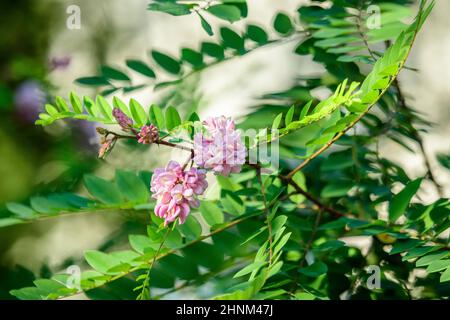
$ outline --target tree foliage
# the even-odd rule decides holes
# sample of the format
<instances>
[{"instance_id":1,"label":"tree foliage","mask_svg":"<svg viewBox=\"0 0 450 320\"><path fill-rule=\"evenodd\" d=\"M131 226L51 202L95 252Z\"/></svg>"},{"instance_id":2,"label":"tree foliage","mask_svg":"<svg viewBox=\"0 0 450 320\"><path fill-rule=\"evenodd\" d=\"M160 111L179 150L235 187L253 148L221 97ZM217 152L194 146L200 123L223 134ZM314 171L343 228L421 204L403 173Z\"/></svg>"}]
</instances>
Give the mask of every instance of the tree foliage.
<instances>
[{"instance_id":1,"label":"tree foliage","mask_svg":"<svg viewBox=\"0 0 450 320\"><path fill-rule=\"evenodd\" d=\"M182 47L178 58L153 49L149 53L158 70L147 61L126 60L127 71L109 66L100 67L100 74L78 79L79 84L102 88L103 92L94 99L71 93L67 100L57 96L53 104L48 104L36 124L45 126L66 118L84 120L111 125L122 125L112 113L115 107L134 122L129 132L153 123L159 129L159 144L185 146L174 133L181 127L192 133L199 116L166 104L143 106L132 98L127 104L115 96L109 103L106 96L118 91L130 92L151 84L156 89L169 86L177 90L187 78L223 61L239 57L266 46L292 39L298 43L294 54L309 56L324 67L324 75L299 79L293 87L261 97L261 103L239 124L240 128L268 129L247 144L248 148L264 143L280 142L280 168L271 174L263 176L264 165L244 165L242 172L216 178L220 188L220 198L202 200L199 208L190 213L185 223L166 226L161 219L152 214L145 234L132 234L128 236L129 249L109 252L91 250L85 251L85 259L90 268L82 272L78 288L68 286L70 274L57 273L49 279L37 279L32 286L10 292L19 299L56 299L84 292L89 298L160 299L168 293L189 287L198 288L207 283L215 285L207 298L224 299L340 299L436 298L449 295L450 265L448 239L450 201L442 197L429 205L416 200L424 181L431 182L441 194L441 187L434 177L424 152L426 174L416 179L410 178L400 165L381 157L377 148L380 137L387 137L408 150L411 143L417 143L424 150L421 136L428 123L406 104L397 76L402 69L408 68L407 59L416 37L434 6L434 1L423 1L414 20L409 24L403 20L411 16L410 1L379 1L381 27L370 30L365 1L335 1L326 9L320 1L299 8L297 13L275 13L272 27L278 38L269 38L269 28L248 24L242 34L224 25L218 32L220 42L202 42L197 50ZM13 202L7 205L11 215L0 220L1 227L67 214L107 210L151 211L155 206L149 188L152 173L118 170L112 182L90 175L83 180L90 197L67 193L33 197L28 205ZM213 30L205 19L207 13L230 23L245 18L247 10L246 2L234 0L203 7L187 1L153 1L147 8L175 16L197 14L206 33L212 34ZM381 288L371 290L365 284L370 275L365 268L375 264L381 268ZM372 241L366 253L344 241L349 236L366 236ZM332 93L322 101L313 98L311 90L325 87ZM132 71L145 76L153 82L140 84L132 83ZM170 73L174 80L158 83L158 72ZM426 270L426 277L413 276L418 269ZM447 162L444 155L439 155L444 167Z\"/></svg>"}]
</instances>

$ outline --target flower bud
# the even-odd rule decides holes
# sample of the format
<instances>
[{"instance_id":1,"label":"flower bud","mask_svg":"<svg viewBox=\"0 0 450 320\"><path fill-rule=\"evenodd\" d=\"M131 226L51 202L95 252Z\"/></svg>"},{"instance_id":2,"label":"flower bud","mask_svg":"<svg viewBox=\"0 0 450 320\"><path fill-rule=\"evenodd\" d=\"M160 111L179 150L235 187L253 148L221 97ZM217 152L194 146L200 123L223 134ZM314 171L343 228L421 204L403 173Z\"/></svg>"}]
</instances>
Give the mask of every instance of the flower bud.
<instances>
[{"instance_id":1,"label":"flower bud","mask_svg":"<svg viewBox=\"0 0 450 320\"><path fill-rule=\"evenodd\" d=\"M116 141L116 138L112 138L114 139L102 139L102 144L99 150L98 156L100 159L104 159L106 156L112 149L113 148Z\"/></svg>"},{"instance_id":2,"label":"flower bud","mask_svg":"<svg viewBox=\"0 0 450 320\"><path fill-rule=\"evenodd\" d=\"M114 108L112 112L113 115L118 123L122 128L125 131L130 131L133 125L133 121L118 108Z\"/></svg>"},{"instance_id":3,"label":"flower bud","mask_svg":"<svg viewBox=\"0 0 450 320\"><path fill-rule=\"evenodd\" d=\"M108 132L105 128L99 127L97 127L96 130L98 134L102 135L106 135Z\"/></svg>"}]
</instances>

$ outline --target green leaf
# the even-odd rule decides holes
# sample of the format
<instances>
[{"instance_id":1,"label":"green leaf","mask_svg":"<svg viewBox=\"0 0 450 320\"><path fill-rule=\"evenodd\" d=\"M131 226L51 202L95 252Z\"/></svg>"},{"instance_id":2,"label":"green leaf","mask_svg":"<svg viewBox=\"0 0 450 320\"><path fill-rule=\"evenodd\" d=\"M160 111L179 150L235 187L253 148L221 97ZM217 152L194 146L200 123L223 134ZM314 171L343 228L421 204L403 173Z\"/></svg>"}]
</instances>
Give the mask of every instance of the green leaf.
<instances>
[{"instance_id":1,"label":"green leaf","mask_svg":"<svg viewBox=\"0 0 450 320\"><path fill-rule=\"evenodd\" d=\"M109 81L103 77L93 76L91 77L84 77L76 79L75 82L81 85L92 86L96 87L99 86L106 86L110 85Z\"/></svg>"},{"instance_id":2,"label":"green leaf","mask_svg":"<svg viewBox=\"0 0 450 320\"><path fill-rule=\"evenodd\" d=\"M110 182L98 177L89 174L84 176L85 185L90 194L96 199L106 204L120 204L123 200L118 188L114 183Z\"/></svg>"},{"instance_id":3,"label":"green leaf","mask_svg":"<svg viewBox=\"0 0 450 320\"><path fill-rule=\"evenodd\" d=\"M141 254L142 254L146 253L147 249L157 250L160 244L155 242L150 238L148 236L142 235L135 235L131 234L133 235L129 235L129 242L132 248L137 252Z\"/></svg>"},{"instance_id":4,"label":"green leaf","mask_svg":"<svg viewBox=\"0 0 450 320\"><path fill-rule=\"evenodd\" d=\"M447 268L442 274L440 278L440 282L443 282L450 281L450 268Z\"/></svg>"},{"instance_id":5,"label":"green leaf","mask_svg":"<svg viewBox=\"0 0 450 320\"><path fill-rule=\"evenodd\" d=\"M109 120L113 120L112 112L112 108L110 105L103 96L99 95L96 98L96 104L99 109L105 118Z\"/></svg>"},{"instance_id":6,"label":"green leaf","mask_svg":"<svg viewBox=\"0 0 450 320\"><path fill-rule=\"evenodd\" d=\"M109 269L121 264L121 261L117 258L113 256L99 251L93 250L87 250L84 254L86 260L91 267L97 271L104 274L115 274L109 272Z\"/></svg>"},{"instance_id":7,"label":"green leaf","mask_svg":"<svg viewBox=\"0 0 450 320\"><path fill-rule=\"evenodd\" d=\"M437 272L450 267L450 259L446 259L444 260L440 260L434 261L430 264L429 265L426 270L428 273L432 273Z\"/></svg>"},{"instance_id":8,"label":"green leaf","mask_svg":"<svg viewBox=\"0 0 450 320\"><path fill-rule=\"evenodd\" d=\"M46 112L51 116L56 116L60 113L59 112L54 106L50 104L46 104L45 107Z\"/></svg>"},{"instance_id":9,"label":"green leaf","mask_svg":"<svg viewBox=\"0 0 450 320\"><path fill-rule=\"evenodd\" d=\"M411 239L406 241L401 242L397 242L393 247L389 253L390 255L395 254L402 253L418 246L423 244L424 242L420 240L415 239Z\"/></svg>"},{"instance_id":10,"label":"green leaf","mask_svg":"<svg viewBox=\"0 0 450 320\"><path fill-rule=\"evenodd\" d=\"M402 191L401 191L393 197L389 205L389 217L390 221L395 222L398 218L404 214L412 198L417 192L420 187L423 178L419 178L410 182L404 187Z\"/></svg>"},{"instance_id":11,"label":"green leaf","mask_svg":"<svg viewBox=\"0 0 450 320\"><path fill-rule=\"evenodd\" d=\"M237 278L251 273L258 270L267 263L264 261L260 261L262 262L254 262L251 264L245 267L234 275L233 278Z\"/></svg>"},{"instance_id":12,"label":"green leaf","mask_svg":"<svg viewBox=\"0 0 450 320\"><path fill-rule=\"evenodd\" d=\"M77 93L71 92L70 95L70 101L74 112L79 114L83 113L83 106L80 99L76 94Z\"/></svg>"},{"instance_id":13,"label":"green leaf","mask_svg":"<svg viewBox=\"0 0 450 320\"><path fill-rule=\"evenodd\" d=\"M156 125L157 126L159 130L161 130L165 128L165 124L163 112L162 112L161 108L156 105L152 105L149 110L150 122Z\"/></svg>"},{"instance_id":14,"label":"green leaf","mask_svg":"<svg viewBox=\"0 0 450 320\"><path fill-rule=\"evenodd\" d=\"M450 170L450 155L448 155L441 153L442 154L438 154L437 157L438 162L445 168Z\"/></svg>"},{"instance_id":15,"label":"green leaf","mask_svg":"<svg viewBox=\"0 0 450 320\"><path fill-rule=\"evenodd\" d=\"M313 101L311 99L309 102L304 105L302 109L299 117L299 120L302 120L307 115L309 110L311 106Z\"/></svg>"},{"instance_id":16,"label":"green leaf","mask_svg":"<svg viewBox=\"0 0 450 320\"><path fill-rule=\"evenodd\" d=\"M214 35L214 34L213 30L211 26L208 22L200 13L196 11L197 15L199 16L202 28L206 31L206 33L210 36Z\"/></svg>"},{"instance_id":17,"label":"green leaf","mask_svg":"<svg viewBox=\"0 0 450 320\"><path fill-rule=\"evenodd\" d=\"M322 28L312 34L313 38L333 38L344 34L348 34L356 31L352 28Z\"/></svg>"},{"instance_id":18,"label":"green leaf","mask_svg":"<svg viewBox=\"0 0 450 320\"><path fill-rule=\"evenodd\" d=\"M170 106L166 109L165 119L166 117L166 129L170 131L181 124L181 118L178 112L174 107Z\"/></svg>"},{"instance_id":19,"label":"green leaf","mask_svg":"<svg viewBox=\"0 0 450 320\"><path fill-rule=\"evenodd\" d=\"M180 233L177 229L175 229L171 231L167 237L165 244L168 248L175 249L179 248L183 246L183 241L182 237Z\"/></svg>"},{"instance_id":20,"label":"green leaf","mask_svg":"<svg viewBox=\"0 0 450 320\"><path fill-rule=\"evenodd\" d=\"M61 283L51 279L38 279L33 282L35 286L39 289L40 293L46 296L50 294L55 293L60 289L66 288L66 286Z\"/></svg>"},{"instance_id":21,"label":"green leaf","mask_svg":"<svg viewBox=\"0 0 450 320\"><path fill-rule=\"evenodd\" d=\"M318 251L332 251L336 250L345 246L345 242L338 240L330 240L320 244L320 245L315 248L314 249Z\"/></svg>"},{"instance_id":22,"label":"green leaf","mask_svg":"<svg viewBox=\"0 0 450 320\"><path fill-rule=\"evenodd\" d=\"M29 207L21 204L19 203L6 203L6 208L11 212L22 219L31 219L36 217L37 213Z\"/></svg>"},{"instance_id":23,"label":"green leaf","mask_svg":"<svg viewBox=\"0 0 450 320\"><path fill-rule=\"evenodd\" d=\"M286 114L285 121L285 125L287 126L292 122L295 110L295 107L293 106L292 105Z\"/></svg>"},{"instance_id":24,"label":"green leaf","mask_svg":"<svg viewBox=\"0 0 450 320\"><path fill-rule=\"evenodd\" d=\"M211 226L215 225L216 224L220 224L224 222L224 216L222 211L214 202L210 201L202 201L199 209L203 217L207 223Z\"/></svg>"},{"instance_id":25,"label":"green leaf","mask_svg":"<svg viewBox=\"0 0 450 320\"><path fill-rule=\"evenodd\" d=\"M148 5L147 9L153 11L158 11L166 13L175 16L179 16L186 15L190 14L190 6L186 4L181 4L173 2L155 2L157 3L152 3Z\"/></svg>"},{"instance_id":26,"label":"green leaf","mask_svg":"<svg viewBox=\"0 0 450 320\"><path fill-rule=\"evenodd\" d=\"M242 202L238 196L236 196L229 192L228 192L224 194L224 195L221 199L221 203L225 210L231 214L238 216L244 213L245 212L245 208Z\"/></svg>"},{"instance_id":27,"label":"green leaf","mask_svg":"<svg viewBox=\"0 0 450 320\"><path fill-rule=\"evenodd\" d=\"M144 184L143 180L134 173L129 171L117 170L116 173L115 180L119 190L126 199L137 202L142 203L147 202L149 197L148 187Z\"/></svg>"},{"instance_id":28,"label":"green leaf","mask_svg":"<svg viewBox=\"0 0 450 320\"><path fill-rule=\"evenodd\" d=\"M58 96L55 98L55 102L57 107L60 112L68 112L70 111L66 102L64 99Z\"/></svg>"},{"instance_id":29,"label":"green leaf","mask_svg":"<svg viewBox=\"0 0 450 320\"><path fill-rule=\"evenodd\" d=\"M133 120L139 125L143 125L147 123L147 114L142 106L139 102L134 99L131 99L129 105L130 105L130 109Z\"/></svg>"},{"instance_id":30,"label":"green leaf","mask_svg":"<svg viewBox=\"0 0 450 320\"><path fill-rule=\"evenodd\" d=\"M162 68L168 72L173 74L177 74L180 72L181 68L180 64L178 61L171 57L165 54L155 50L151 50L151 54L156 63L162 67Z\"/></svg>"},{"instance_id":31,"label":"green leaf","mask_svg":"<svg viewBox=\"0 0 450 320\"><path fill-rule=\"evenodd\" d=\"M192 215L189 215L184 224L179 225L178 229L179 229L182 234L186 237L188 241L191 241L196 239L200 237L202 230L201 226L195 217L191 214Z\"/></svg>"},{"instance_id":32,"label":"green leaf","mask_svg":"<svg viewBox=\"0 0 450 320\"><path fill-rule=\"evenodd\" d=\"M299 272L309 277L317 277L323 274L327 273L328 269L327 265L325 263L318 261L320 262L316 262L309 266L304 268L299 269Z\"/></svg>"},{"instance_id":33,"label":"green leaf","mask_svg":"<svg viewBox=\"0 0 450 320\"><path fill-rule=\"evenodd\" d=\"M232 5L228 5L218 4L219 5L214 5L208 8L206 11L215 16L219 18L230 22L231 23L240 20L241 15L240 11L237 7Z\"/></svg>"},{"instance_id":34,"label":"green leaf","mask_svg":"<svg viewBox=\"0 0 450 320\"><path fill-rule=\"evenodd\" d=\"M220 30L221 37L223 42L224 46L234 49L240 52L246 51L244 49L244 40L242 37L232 30L228 28L224 27L223 26Z\"/></svg>"},{"instance_id":35,"label":"green leaf","mask_svg":"<svg viewBox=\"0 0 450 320\"><path fill-rule=\"evenodd\" d=\"M189 63L195 67L199 67L203 65L203 58L202 54L196 51L189 48L183 48L181 54L181 59L188 62Z\"/></svg>"},{"instance_id":36,"label":"green leaf","mask_svg":"<svg viewBox=\"0 0 450 320\"><path fill-rule=\"evenodd\" d=\"M360 41L360 38L352 36L346 36L342 37L330 38L317 41L313 44L316 46L322 48L334 47L339 45L351 43Z\"/></svg>"},{"instance_id":37,"label":"green leaf","mask_svg":"<svg viewBox=\"0 0 450 320\"><path fill-rule=\"evenodd\" d=\"M52 204L47 198L43 197L35 196L30 199L30 204L32 208L36 211L40 213L49 214L53 214L57 213L57 209L52 206Z\"/></svg>"},{"instance_id":38,"label":"green leaf","mask_svg":"<svg viewBox=\"0 0 450 320\"><path fill-rule=\"evenodd\" d=\"M24 221L22 219L12 218L1 218L0 221L0 227L4 227L21 223Z\"/></svg>"},{"instance_id":39,"label":"green leaf","mask_svg":"<svg viewBox=\"0 0 450 320\"><path fill-rule=\"evenodd\" d=\"M297 171L292 178L294 182L296 182L303 190L307 190L306 187L306 179L304 175L301 171ZM295 203L298 204L302 203L305 199L305 196L300 194L296 194L289 197L290 200ZM288 185L288 193L290 193L296 191L294 187L290 185Z\"/></svg>"},{"instance_id":40,"label":"green leaf","mask_svg":"<svg viewBox=\"0 0 450 320\"><path fill-rule=\"evenodd\" d=\"M144 62L140 60L133 60L129 59L131 60L126 60L126 65L131 69L141 74L150 78L155 78L156 76L153 70Z\"/></svg>"},{"instance_id":41,"label":"green leaf","mask_svg":"<svg viewBox=\"0 0 450 320\"><path fill-rule=\"evenodd\" d=\"M416 248L408 251L407 254L402 257L402 261L404 261L417 258L422 256L426 254L439 249L439 247L437 246L424 246Z\"/></svg>"},{"instance_id":42,"label":"green leaf","mask_svg":"<svg viewBox=\"0 0 450 320\"><path fill-rule=\"evenodd\" d=\"M332 182L328 184L323 188L321 192L321 196L322 198L326 198L341 197L347 195L348 191L354 186L354 183L350 181L346 182Z\"/></svg>"},{"instance_id":43,"label":"green leaf","mask_svg":"<svg viewBox=\"0 0 450 320\"><path fill-rule=\"evenodd\" d=\"M92 116L95 117L99 117L100 115L100 111L96 104L90 97L86 96L83 97L84 104L88 113Z\"/></svg>"},{"instance_id":44,"label":"green leaf","mask_svg":"<svg viewBox=\"0 0 450 320\"><path fill-rule=\"evenodd\" d=\"M275 118L272 124L272 130L275 130L279 128L282 120L283 114L284 113L279 113Z\"/></svg>"},{"instance_id":45,"label":"green leaf","mask_svg":"<svg viewBox=\"0 0 450 320\"><path fill-rule=\"evenodd\" d=\"M281 230L281 229L285 224L286 223L288 218L284 215L280 215L273 219L272 223L271 221L272 227L272 232L273 234L277 234L277 232Z\"/></svg>"},{"instance_id":46,"label":"green leaf","mask_svg":"<svg viewBox=\"0 0 450 320\"><path fill-rule=\"evenodd\" d=\"M327 172L328 171L333 171L342 170L353 166L354 162L352 156L351 149L347 149L347 150L332 153L322 162L321 167L321 171Z\"/></svg>"},{"instance_id":47,"label":"green leaf","mask_svg":"<svg viewBox=\"0 0 450 320\"><path fill-rule=\"evenodd\" d=\"M293 25L290 18L286 14L280 13L278 13L274 21L274 29L279 33L283 35L290 34L293 30Z\"/></svg>"},{"instance_id":48,"label":"green leaf","mask_svg":"<svg viewBox=\"0 0 450 320\"><path fill-rule=\"evenodd\" d=\"M261 45L266 44L268 41L268 36L266 32L261 27L254 25L248 25L247 27L247 31L246 36L250 39L256 42Z\"/></svg>"},{"instance_id":49,"label":"green leaf","mask_svg":"<svg viewBox=\"0 0 450 320\"><path fill-rule=\"evenodd\" d=\"M299 300L314 300L316 298L313 294L306 292L299 292L295 294L296 299Z\"/></svg>"},{"instance_id":50,"label":"green leaf","mask_svg":"<svg viewBox=\"0 0 450 320\"><path fill-rule=\"evenodd\" d=\"M224 51L223 47L215 43L207 42L203 42L201 48L201 52L212 57L216 58L220 60L224 58Z\"/></svg>"},{"instance_id":51,"label":"green leaf","mask_svg":"<svg viewBox=\"0 0 450 320\"><path fill-rule=\"evenodd\" d=\"M284 246L288 241L291 235L291 232L284 234L280 240L276 244L273 251L273 255L275 255L284 248ZM281 233L278 233L278 235L281 235Z\"/></svg>"},{"instance_id":52,"label":"green leaf","mask_svg":"<svg viewBox=\"0 0 450 320\"><path fill-rule=\"evenodd\" d=\"M12 290L11 289L10 294L16 297L21 300L42 300L42 296L40 295L40 291L38 288L34 287L27 287L17 290Z\"/></svg>"},{"instance_id":53,"label":"green leaf","mask_svg":"<svg viewBox=\"0 0 450 320\"><path fill-rule=\"evenodd\" d=\"M427 266L433 262L439 260L448 256L450 256L450 252L439 252L430 254L427 255L422 257L416 261L416 266L418 267L422 267Z\"/></svg>"},{"instance_id":54,"label":"green leaf","mask_svg":"<svg viewBox=\"0 0 450 320\"><path fill-rule=\"evenodd\" d=\"M101 69L102 76L105 78L110 79L121 81L130 81L130 78L123 72L115 68L108 66L102 66Z\"/></svg>"}]
</instances>

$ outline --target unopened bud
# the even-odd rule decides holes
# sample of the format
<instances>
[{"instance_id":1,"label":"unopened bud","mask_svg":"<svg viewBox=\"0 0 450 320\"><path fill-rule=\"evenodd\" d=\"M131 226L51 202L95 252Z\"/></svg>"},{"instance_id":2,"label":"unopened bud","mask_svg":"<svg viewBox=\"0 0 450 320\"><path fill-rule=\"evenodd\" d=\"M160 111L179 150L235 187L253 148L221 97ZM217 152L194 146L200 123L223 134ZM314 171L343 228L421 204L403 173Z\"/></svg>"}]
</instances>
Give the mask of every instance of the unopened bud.
<instances>
[{"instance_id":1,"label":"unopened bud","mask_svg":"<svg viewBox=\"0 0 450 320\"><path fill-rule=\"evenodd\" d=\"M112 139L104 139L101 146L99 150L98 156L100 159L104 159L106 156L112 149L113 148L116 141L116 139L114 138Z\"/></svg>"},{"instance_id":2,"label":"unopened bud","mask_svg":"<svg viewBox=\"0 0 450 320\"><path fill-rule=\"evenodd\" d=\"M105 128L99 127L97 127L96 130L98 134L102 135L106 135L108 132Z\"/></svg>"},{"instance_id":3,"label":"unopened bud","mask_svg":"<svg viewBox=\"0 0 450 320\"><path fill-rule=\"evenodd\" d=\"M123 112L118 108L114 108L112 112L113 115L118 123L122 128L124 131L128 131L132 129L133 123L132 119L131 119Z\"/></svg>"}]
</instances>

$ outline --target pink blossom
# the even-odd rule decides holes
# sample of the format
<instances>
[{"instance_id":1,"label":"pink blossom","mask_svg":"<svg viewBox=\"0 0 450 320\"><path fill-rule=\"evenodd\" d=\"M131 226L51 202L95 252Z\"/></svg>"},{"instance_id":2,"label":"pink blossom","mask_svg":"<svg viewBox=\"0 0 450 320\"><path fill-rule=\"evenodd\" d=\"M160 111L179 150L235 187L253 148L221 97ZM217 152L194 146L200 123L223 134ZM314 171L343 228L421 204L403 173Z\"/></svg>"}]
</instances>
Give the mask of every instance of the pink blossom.
<instances>
[{"instance_id":1,"label":"pink blossom","mask_svg":"<svg viewBox=\"0 0 450 320\"><path fill-rule=\"evenodd\" d=\"M207 133L197 133L194 137L194 160L197 165L206 169L211 169L216 173L227 176L231 173L236 173L241 171L241 166L245 163L246 157L246 149L241 140L240 132L235 129L234 121L229 118L223 116L212 118L207 119L204 123Z\"/></svg>"},{"instance_id":2,"label":"pink blossom","mask_svg":"<svg viewBox=\"0 0 450 320\"><path fill-rule=\"evenodd\" d=\"M193 168L186 171L182 168L180 164L174 161L170 161L166 167L156 169L152 177L151 186L152 197L156 199L157 203L154 211L157 216L165 219L165 226L179 217L179 223L183 224L190 212L191 207L199 207L199 201L196 196L203 194L208 185L206 181L206 175L204 171Z\"/></svg>"},{"instance_id":3,"label":"pink blossom","mask_svg":"<svg viewBox=\"0 0 450 320\"><path fill-rule=\"evenodd\" d=\"M150 125L146 125L142 127L140 131L137 135L138 142L142 144L150 144L156 142L159 138L159 133L158 129L155 125L151 124Z\"/></svg>"}]
</instances>

